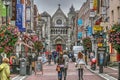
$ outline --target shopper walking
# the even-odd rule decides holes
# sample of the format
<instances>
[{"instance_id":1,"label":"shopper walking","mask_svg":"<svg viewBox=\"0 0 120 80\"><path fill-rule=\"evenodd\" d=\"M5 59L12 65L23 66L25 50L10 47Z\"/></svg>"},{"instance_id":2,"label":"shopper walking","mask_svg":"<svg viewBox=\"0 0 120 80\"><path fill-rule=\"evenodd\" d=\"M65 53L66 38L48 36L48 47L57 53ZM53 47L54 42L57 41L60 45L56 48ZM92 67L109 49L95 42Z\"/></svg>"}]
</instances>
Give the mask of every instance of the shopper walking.
<instances>
[{"instance_id":1,"label":"shopper walking","mask_svg":"<svg viewBox=\"0 0 120 80\"><path fill-rule=\"evenodd\" d=\"M63 57L65 61L64 64L64 80L66 80L68 67L69 59L69 58L66 51L64 51Z\"/></svg>"},{"instance_id":2,"label":"shopper walking","mask_svg":"<svg viewBox=\"0 0 120 80\"><path fill-rule=\"evenodd\" d=\"M8 58L3 58L3 61L1 65L0 66L0 80L10 80L10 73L9 60Z\"/></svg>"},{"instance_id":3,"label":"shopper walking","mask_svg":"<svg viewBox=\"0 0 120 80\"><path fill-rule=\"evenodd\" d=\"M53 53L49 52L48 57L48 63L50 66L52 58L52 54Z\"/></svg>"},{"instance_id":4,"label":"shopper walking","mask_svg":"<svg viewBox=\"0 0 120 80\"><path fill-rule=\"evenodd\" d=\"M62 77L64 73L64 65L65 61L62 54L64 53L60 52L58 57L57 62L58 63L57 66L56 70L58 71L58 80L62 80Z\"/></svg>"},{"instance_id":5,"label":"shopper walking","mask_svg":"<svg viewBox=\"0 0 120 80\"><path fill-rule=\"evenodd\" d=\"M83 58L83 55L80 51L78 54L78 58L76 62L76 66L78 70L78 74L79 80L83 80L83 71L85 67L85 62Z\"/></svg>"}]
</instances>

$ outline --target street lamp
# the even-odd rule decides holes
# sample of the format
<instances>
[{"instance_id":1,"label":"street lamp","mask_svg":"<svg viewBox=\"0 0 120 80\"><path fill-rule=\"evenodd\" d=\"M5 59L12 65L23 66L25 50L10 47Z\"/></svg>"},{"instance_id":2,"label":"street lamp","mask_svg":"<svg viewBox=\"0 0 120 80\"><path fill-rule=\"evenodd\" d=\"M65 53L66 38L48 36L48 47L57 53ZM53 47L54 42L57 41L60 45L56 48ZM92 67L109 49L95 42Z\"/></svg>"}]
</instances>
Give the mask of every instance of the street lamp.
<instances>
[{"instance_id":1,"label":"street lamp","mask_svg":"<svg viewBox=\"0 0 120 80\"><path fill-rule=\"evenodd\" d=\"M11 0L2 0L3 3L6 7L6 26L8 22L7 23L8 19L8 7L10 4Z\"/></svg>"},{"instance_id":2,"label":"street lamp","mask_svg":"<svg viewBox=\"0 0 120 80\"><path fill-rule=\"evenodd\" d=\"M87 26L85 29L86 35L87 38L87 33L88 29Z\"/></svg>"},{"instance_id":3,"label":"street lamp","mask_svg":"<svg viewBox=\"0 0 120 80\"><path fill-rule=\"evenodd\" d=\"M88 64L87 61L87 56L88 50L85 50L85 58L86 66ZM87 26L85 29L86 35L87 38L87 33L88 29Z\"/></svg>"}]
</instances>

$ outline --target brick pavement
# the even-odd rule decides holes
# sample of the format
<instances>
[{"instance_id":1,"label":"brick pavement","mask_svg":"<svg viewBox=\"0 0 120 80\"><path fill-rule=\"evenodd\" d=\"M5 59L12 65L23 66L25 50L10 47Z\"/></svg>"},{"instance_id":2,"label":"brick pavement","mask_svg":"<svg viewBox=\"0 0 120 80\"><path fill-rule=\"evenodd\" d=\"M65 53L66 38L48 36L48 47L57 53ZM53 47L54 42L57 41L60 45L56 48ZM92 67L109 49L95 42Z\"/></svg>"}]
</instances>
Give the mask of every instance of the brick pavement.
<instances>
[{"instance_id":1,"label":"brick pavement","mask_svg":"<svg viewBox=\"0 0 120 80\"><path fill-rule=\"evenodd\" d=\"M115 78L118 78L118 70L114 70L108 67L106 68L104 68L104 73L109 75Z\"/></svg>"},{"instance_id":2,"label":"brick pavement","mask_svg":"<svg viewBox=\"0 0 120 80\"><path fill-rule=\"evenodd\" d=\"M19 75L17 74L10 74L10 78L14 78L15 77Z\"/></svg>"},{"instance_id":3,"label":"brick pavement","mask_svg":"<svg viewBox=\"0 0 120 80\"><path fill-rule=\"evenodd\" d=\"M25 80L57 80L57 72L55 71L56 65L52 64L53 65L49 65L45 64L44 67L44 73L42 76L40 72L37 73L37 75L33 74L32 75L27 77ZM77 71L74 66L75 66L74 63L69 63L69 67L68 72L67 80L78 80ZM84 72L84 80L106 80L102 78L93 73L92 74L89 70L85 69Z\"/></svg>"},{"instance_id":4,"label":"brick pavement","mask_svg":"<svg viewBox=\"0 0 120 80\"><path fill-rule=\"evenodd\" d=\"M91 70L89 64L88 67L87 65L88 69L90 69L91 72L98 74L98 75L103 77L109 80L113 80L114 79L115 80L117 80L118 76L118 68L116 67L108 67L110 66L106 67L103 67L103 73L99 74L99 67L98 65L96 70ZM112 79L111 79L111 78L112 78Z\"/></svg>"}]
</instances>

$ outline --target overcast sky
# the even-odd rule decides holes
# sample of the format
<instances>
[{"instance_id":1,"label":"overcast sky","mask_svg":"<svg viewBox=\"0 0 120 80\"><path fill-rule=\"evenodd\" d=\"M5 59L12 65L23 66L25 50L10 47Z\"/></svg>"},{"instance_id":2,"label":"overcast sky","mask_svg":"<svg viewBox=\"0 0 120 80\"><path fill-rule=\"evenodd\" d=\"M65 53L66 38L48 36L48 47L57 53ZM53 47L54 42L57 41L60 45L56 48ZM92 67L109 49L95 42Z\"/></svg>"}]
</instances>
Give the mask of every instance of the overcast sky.
<instances>
[{"instance_id":1,"label":"overcast sky","mask_svg":"<svg viewBox=\"0 0 120 80\"><path fill-rule=\"evenodd\" d=\"M79 10L81 6L86 0L35 0L35 3L38 7L39 13L43 13L41 12L46 11L51 15L53 15L58 8L58 4L61 4L61 8L66 15L69 11L69 9L71 6L72 4L74 6L75 10Z\"/></svg>"}]
</instances>

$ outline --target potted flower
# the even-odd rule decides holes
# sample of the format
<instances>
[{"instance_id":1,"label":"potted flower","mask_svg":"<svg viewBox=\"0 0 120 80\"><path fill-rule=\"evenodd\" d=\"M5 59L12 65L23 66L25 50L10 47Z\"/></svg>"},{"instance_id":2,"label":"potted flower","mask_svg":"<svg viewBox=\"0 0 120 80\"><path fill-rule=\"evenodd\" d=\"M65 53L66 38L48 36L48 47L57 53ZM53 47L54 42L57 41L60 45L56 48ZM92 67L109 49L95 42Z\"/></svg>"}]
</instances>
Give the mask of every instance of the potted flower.
<instances>
[{"instance_id":1,"label":"potted flower","mask_svg":"<svg viewBox=\"0 0 120 80\"><path fill-rule=\"evenodd\" d=\"M43 48L43 44L42 41L37 41L33 43L35 44L34 45L35 51L36 49L39 54L39 50L40 52Z\"/></svg>"},{"instance_id":2,"label":"potted flower","mask_svg":"<svg viewBox=\"0 0 120 80\"><path fill-rule=\"evenodd\" d=\"M120 24L117 24L113 25L113 26L111 30L110 29L109 38L109 42L111 43L113 47L117 52L117 61L120 61Z\"/></svg>"},{"instance_id":3,"label":"potted flower","mask_svg":"<svg viewBox=\"0 0 120 80\"><path fill-rule=\"evenodd\" d=\"M89 37L83 38L82 42L83 40L83 46L85 51L88 50L92 50L92 43L90 38Z\"/></svg>"}]
</instances>

